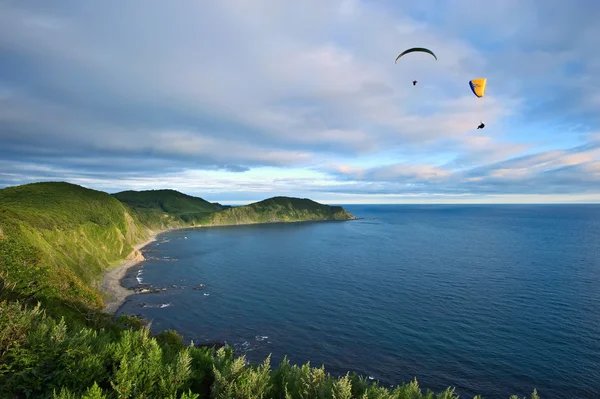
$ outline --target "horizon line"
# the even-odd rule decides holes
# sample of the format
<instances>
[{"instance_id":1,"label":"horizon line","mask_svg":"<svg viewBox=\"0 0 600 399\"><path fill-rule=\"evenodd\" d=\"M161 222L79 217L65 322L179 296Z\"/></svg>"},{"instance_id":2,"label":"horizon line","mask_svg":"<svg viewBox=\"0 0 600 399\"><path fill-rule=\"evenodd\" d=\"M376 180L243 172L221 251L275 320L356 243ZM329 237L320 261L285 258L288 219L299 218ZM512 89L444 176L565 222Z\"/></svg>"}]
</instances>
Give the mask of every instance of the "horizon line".
<instances>
[{"instance_id":1,"label":"horizon line","mask_svg":"<svg viewBox=\"0 0 600 399\"><path fill-rule=\"evenodd\" d=\"M333 206L364 205L443 205L488 205L492 206L497 205L600 205L600 201L596 202L385 202L361 202L347 203L324 201L316 199L311 199L311 200L319 203ZM233 205L240 206L249 205L264 200L255 200L253 201L212 201L224 205Z\"/></svg>"},{"instance_id":2,"label":"horizon line","mask_svg":"<svg viewBox=\"0 0 600 399\"><path fill-rule=\"evenodd\" d=\"M491 194L475 199L476 194L441 194L433 193L428 195L423 193L415 194L374 194L336 193L340 198L318 198L319 193L315 193L317 198L311 198L308 193L302 194L283 193L279 194L266 193L262 199L207 199L206 195L213 197L208 193L204 194L188 193L183 192L181 188L162 188L148 189L130 188L125 190L100 188L93 185L70 182L65 180L38 180L19 184L0 186L1 189L39 183L64 183L104 192L110 195L123 191L147 191L170 190L176 191L186 195L202 199L208 202L224 205L239 206L247 205L275 197L286 197L302 199L309 199L318 203L336 206L359 205L500 205L600 205L600 193L560 194Z\"/></svg>"}]
</instances>

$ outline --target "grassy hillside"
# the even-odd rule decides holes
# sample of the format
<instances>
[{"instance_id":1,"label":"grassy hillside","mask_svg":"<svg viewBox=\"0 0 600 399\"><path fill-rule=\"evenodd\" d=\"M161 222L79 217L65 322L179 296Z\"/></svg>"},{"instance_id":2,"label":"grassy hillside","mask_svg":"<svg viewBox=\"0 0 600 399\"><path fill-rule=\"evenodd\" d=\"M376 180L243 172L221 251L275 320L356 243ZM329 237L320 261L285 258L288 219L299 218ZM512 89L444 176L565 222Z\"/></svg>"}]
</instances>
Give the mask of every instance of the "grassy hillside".
<instances>
[{"instance_id":1,"label":"grassy hillside","mask_svg":"<svg viewBox=\"0 0 600 399\"><path fill-rule=\"evenodd\" d=\"M344 207L323 205L311 200L286 197L279 197L271 198L244 206L235 207L212 214L204 220L204 224L213 225L248 224L257 223L286 222L330 220L348 220L354 217L342 208Z\"/></svg>"},{"instance_id":2,"label":"grassy hillside","mask_svg":"<svg viewBox=\"0 0 600 399\"><path fill-rule=\"evenodd\" d=\"M134 213L142 220L147 223L151 223L156 220L161 220L169 215L175 221L180 221L184 223L192 223L202 218L208 214L223 210L224 208L218 204L211 203L201 198L190 196L174 190L148 190L146 191L125 191L113 194L115 198L132 208Z\"/></svg>"},{"instance_id":3,"label":"grassy hillside","mask_svg":"<svg viewBox=\"0 0 600 399\"><path fill-rule=\"evenodd\" d=\"M108 266L119 262L132 252L134 244L149 235L123 204L106 193L71 184L50 182L29 184L0 190L0 228L3 237L0 241L0 272L4 273L6 281L16 284L16 289L25 295L52 302L67 301L76 308L100 309L103 303L94 285L97 279Z\"/></svg>"}]
</instances>

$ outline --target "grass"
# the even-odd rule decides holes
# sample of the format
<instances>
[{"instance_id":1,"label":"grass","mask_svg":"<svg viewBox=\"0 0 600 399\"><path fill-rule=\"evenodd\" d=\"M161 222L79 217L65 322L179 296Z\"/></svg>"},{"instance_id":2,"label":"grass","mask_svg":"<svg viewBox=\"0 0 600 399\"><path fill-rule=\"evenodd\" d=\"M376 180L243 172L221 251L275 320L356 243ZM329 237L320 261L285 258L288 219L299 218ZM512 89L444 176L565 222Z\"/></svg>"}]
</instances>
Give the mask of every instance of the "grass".
<instances>
[{"instance_id":1,"label":"grass","mask_svg":"<svg viewBox=\"0 0 600 399\"><path fill-rule=\"evenodd\" d=\"M321 220L347 220L354 217L339 206L331 206L320 204L312 200L286 197L275 197L243 206L228 209L210 215L204 219L204 224L213 225L236 224L264 223L279 222L314 221Z\"/></svg>"},{"instance_id":2,"label":"grass","mask_svg":"<svg viewBox=\"0 0 600 399\"><path fill-rule=\"evenodd\" d=\"M193 214L217 212L223 209L220 205L211 203L201 198L191 196L172 190L149 190L145 191L124 191L112 195L120 201L135 208L142 208L159 210L163 212L179 216L185 215L191 213Z\"/></svg>"}]
</instances>

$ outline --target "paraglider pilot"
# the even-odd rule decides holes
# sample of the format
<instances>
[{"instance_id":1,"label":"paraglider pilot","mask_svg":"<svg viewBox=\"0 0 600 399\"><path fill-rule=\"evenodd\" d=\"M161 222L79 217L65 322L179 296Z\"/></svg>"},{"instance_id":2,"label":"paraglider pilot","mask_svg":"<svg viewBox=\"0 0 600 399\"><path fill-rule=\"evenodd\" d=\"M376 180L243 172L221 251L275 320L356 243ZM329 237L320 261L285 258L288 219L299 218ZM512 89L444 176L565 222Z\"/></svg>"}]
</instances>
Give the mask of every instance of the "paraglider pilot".
<instances>
[{"instance_id":1,"label":"paraglider pilot","mask_svg":"<svg viewBox=\"0 0 600 399\"><path fill-rule=\"evenodd\" d=\"M414 87L417 83L417 81L415 80L412 82L413 84Z\"/></svg>"},{"instance_id":2,"label":"paraglider pilot","mask_svg":"<svg viewBox=\"0 0 600 399\"><path fill-rule=\"evenodd\" d=\"M478 125L477 129L482 129L486 126L485 125L482 121L479 126Z\"/></svg>"}]
</instances>

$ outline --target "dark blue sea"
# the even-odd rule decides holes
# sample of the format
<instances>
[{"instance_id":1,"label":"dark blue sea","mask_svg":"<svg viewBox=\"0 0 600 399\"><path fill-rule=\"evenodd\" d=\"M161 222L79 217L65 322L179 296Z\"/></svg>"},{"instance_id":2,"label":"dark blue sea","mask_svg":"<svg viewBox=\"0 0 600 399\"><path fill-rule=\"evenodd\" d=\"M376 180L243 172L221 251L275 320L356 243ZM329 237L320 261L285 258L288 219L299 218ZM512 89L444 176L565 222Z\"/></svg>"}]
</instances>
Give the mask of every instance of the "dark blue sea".
<instances>
[{"instance_id":1,"label":"dark blue sea","mask_svg":"<svg viewBox=\"0 0 600 399\"><path fill-rule=\"evenodd\" d=\"M138 281L168 290L164 293L132 295L118 313L141 314L152 321L152 330L176 329L193 342L227 341L253 362L260 362L271 352L273 364L287 355L292 363L300 364L310 360L313 366L325 365L326 371L339 375L351 370L369 376L385 385L404 383L416 377L422 387L437 391L453 385L463 399L479 393L486 398L508 398L510 394L529 395L536 387L542 398L600 398L600 205L350 205L345 208L362 220L351 221L206 228L168 232L146 248L149 260L129 272L122 284L133 287ZM204 283L204 289L191 289Z\"/></svg>"}]
</instances>

